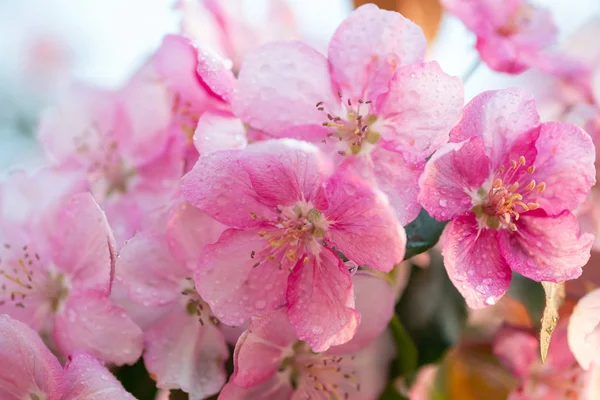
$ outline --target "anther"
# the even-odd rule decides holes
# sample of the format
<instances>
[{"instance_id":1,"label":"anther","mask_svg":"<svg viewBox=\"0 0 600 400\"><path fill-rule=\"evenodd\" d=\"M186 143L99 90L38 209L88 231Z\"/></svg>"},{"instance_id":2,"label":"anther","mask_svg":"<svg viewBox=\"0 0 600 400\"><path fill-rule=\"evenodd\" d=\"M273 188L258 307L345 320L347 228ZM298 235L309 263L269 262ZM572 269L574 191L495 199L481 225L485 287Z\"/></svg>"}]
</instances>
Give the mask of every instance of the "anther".
<instances>
[{"instance_id":1,"label":"anther","mask_svg":"<svg viewBox=\"0 0 600 400\"><path fill-rule=\"evenodd\" d=\"M512 169L516 169L517 165L517 162L513 160L511 162L511 167Z\"/></svg>"},{"instance_id":2,"label":"anther","mask_svg":"<svg viewBox=\"0 0 600 400\"><path fill-rule=\"evenodd\" d=\"M534 189L536 185L536 184L535 180L532 179L529 184L525 187L525 189L530 191Z\"/></svg>"},{"instance_id":3,"label":"anther","mask_svg":"<svg viewBox=\"0 0 600 400\"><path fill-rule=\"evenodd\" d=\"M533 173L535 170L535 166L531 165L531 166L527 168L527 172L530 174L534 174Z\"/></svg>"},{"instance_id":4,"label":"anther","mask_svg":"<svg viewBox=\"0 0 600 400\"><path fill-rule=\"evenodd\" d=\"M524 156L520 156L519 160L519 164L523 166L526 164L526 160Z\"/></svg>"},{"instance_id":5,"label":"anther","mask_svg":"<svg viewBox=\"0 0 600 400\"><path fill-rule=\"evenodd\" d=\"M542 182L537 185L536 189L538 189L540 193L544 193L543 192L545 189L546 188L546 184L543 182Z\"/></svg>"}]
</instances>

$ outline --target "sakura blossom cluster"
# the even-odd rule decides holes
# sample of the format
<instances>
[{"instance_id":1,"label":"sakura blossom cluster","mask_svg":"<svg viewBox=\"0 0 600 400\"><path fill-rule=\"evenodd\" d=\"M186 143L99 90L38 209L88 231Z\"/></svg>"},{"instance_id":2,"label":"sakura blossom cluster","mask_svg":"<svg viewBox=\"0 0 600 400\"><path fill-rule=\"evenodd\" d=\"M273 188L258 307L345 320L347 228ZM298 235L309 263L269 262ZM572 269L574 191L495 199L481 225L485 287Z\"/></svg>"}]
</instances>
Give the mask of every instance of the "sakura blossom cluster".
<instances>
[{"instance_id":1,"label":"sakura blossom cluster","mask_svg":"<svg viewBox=\"0 0 600 400\"><path fill-rule=\"evenodd\" d=\"M425 61L426 39L418 26L401 15L369 4L358 8L339 25L324 54L301 41L273 40L295 35L289 23L257 36L218 1L206 1L206 11L182 1L185 17L181 35L168 35L156 52L120 89L108 90L78 83L41 117L38 136L49 163L37 171L12 171L0 185L0 314L0 393L4 399L132 399L105 367L135 363L140 358L159 389L185 391L192 400L219 394L219 399L376 399L386 386L388 370L396 352L388 327L399 292L393 285L395 269L404 259L408 239L404 227L416 219L422 208L438 221L449 221L442 243L447 274L471 308L493 305L508 291L512 270L536 281L557 282L578 278L589 258L594 236L581 232L574 212L583 204L596 180L594 145L586 131L566 122L541 122L532 96L518 89L483 92L465 105L461 79L447 75L435 61ZM503 15L494 27L472 24L482 37L477 46L484 56L497 47L495 35L512 36L528 18L544 19L528 7L515 5L515 16ZM497 65L513 71L522 69L509 55ZM288 10L274 7L271 11L282 21ZM233 357L233 372L228 374L225 363ZM585 364L584 352L574 356Z\"/></svg>"}]
</instances>

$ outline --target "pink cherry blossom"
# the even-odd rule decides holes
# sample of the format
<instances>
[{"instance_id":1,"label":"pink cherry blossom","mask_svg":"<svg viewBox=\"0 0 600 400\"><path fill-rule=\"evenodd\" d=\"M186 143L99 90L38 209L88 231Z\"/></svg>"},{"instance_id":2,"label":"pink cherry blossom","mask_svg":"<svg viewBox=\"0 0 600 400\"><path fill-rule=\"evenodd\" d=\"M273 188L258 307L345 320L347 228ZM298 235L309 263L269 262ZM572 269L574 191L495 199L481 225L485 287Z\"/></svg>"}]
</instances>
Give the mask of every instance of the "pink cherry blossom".
<instances>
[{"instance_id":1,"label":"pink cherry blossom","mask_svg":"<svg viewBox=\"0 0 600 400\"><path fill-rule=\"evenodd\" d=\"M460 80L445 74L436 62L423 62L426 50L426 39L419 27L398 13L381 10L370 3L355 10L338 28L330 42L327 57L306 44L299 42L273 42L248 53L242 65L232 100L233 112L248 125L273 137L292 137L322 143L335 156L341 167L357 173L376 185L387 194L402 224L406 224L417 217L420 207L417 201L419 176L423 170L425 158L447 142L450 129L458 121L463 103L463 89Z\"/></svg>"},{"instance_id":2,"label":"pink cherry blossom","mask_svg":"<svg viewBox=\"0 0 600 400\"><path fill-rule=\"evenodd\" d=\"M299 34L291 9L281 0L269 0L265 2L264 12L257 19L244 18L239 9L244 9L244 4L238 0L180 0L178 4L182 12L181 29L182 33L193 40L201 47L214 52L225 59L233 71L238 71L244 56L251 49L261 44L275 40L296 39ZM262 10L254 10L259 15Z\"/></svg>"},{"instance_id":3,"label":"pink cherry blossom","mask_svg":"<svg viewBox=\"0 0 600 400\"><path fill-rule=\"evenodd\" d=\"M219 221L231 227L223 233L217 243L206 246L198 264L195 276L196 289L207 302L220 320L229 325L240 325L251 316L264 315L287 303L289 317L300 339L309 342L315 351L322 351L333 345L338 345L351 340L361 317L354 308L354 297L350 273L333 249L338 250L356 264L388 272L403 258L406 241L405 231L397 221L384 195L354 176L341 172L332 175L328 159L312 144L286 139L257 142L243 150L221 151L202 156L191 172L182 179L182 192L188 201Z\"/></svg>"},{"instance_id":4,"label":"pink cherry blossom","mask_svg":"<svg viewBox=\"0 0 600 400\"><path fill-rule=\"evenodd\" d=\"M66 197L59 207L43 216L36 216L38 222L35 226L0 221L0 313L5 313L27 324L38 332L51 336L59 351L66 356L76 350L84 350L104 360L118 364L133 363L140 356L142 349L142 332L121 308L112 303L109 299L116 255L114 239L103 212L89 193L78 193Z\"/></svg>"},{"instance_id":5,"label":"pink cherry blossom","mask_svg":"<svg viewBox=\"0 0 600 400\"><path fill-rule=\"evenodd\" d=\"M568 326L568 343L570 348L581 367L587 370L598 364L598 353L600 349L600 319L597 311L600 298L600 290L596 289L583 297L576 305L570 318Z\"/></svg>"},{"instance_id":6,"label":"pink cherry blossom","mask_svg":"<svg viewBox=\"0 0 600 400\"><path fill-rule=\"evenodd\" d=\"M232 377L219 396L220 400L255 399L290 399L303 398L376 399L383 390L389 365L394 356L393 343L387 331L371 339L358 349L351 351L341 348L333 347L323 353L313 353L307 343L298 340L283 311L276 311L265 317L253 319L248 330L242 335L236 346L234 354L234 371ZM386 325L379 325L380 333Z\"/></svg>"},{"instance_id":7,"label":"pink cherry blossom","mask_svg":"<svg viewBox=\"0 0 600 400\"><path fill-rule=\"evenodd\" d=\"M180 389L188 393L191 399L202 399L217 393L226 381L224 363L229 354L223 334L220 329L221 323L213 314L209 306L196 292L192 278L195 265L204 245L216 241L225 227L185 201L177 201L150 227L140 232L125 244L120 253L117 264L117 279L126 287L130 301L144 308L153 317L144 323L145 354L144 361L147 369L155 379L160 389Z\"/></svg>"},{"instance_id":8,"label":"pink cherry blossom","mask_svg":"<svg viewBox=\"0 0 600 400\"><path fill-rule=\"evenodd\" d=\"M556 42L557 30L549 10L537 7L531 2L527 0L510 0L506 1L492 0L442 0L443 6L462 21L477 37L476 46L482 60L493 70L514 74L519 73L540 62L541 52Z\"/></svg>"},{"instance_id":9,"label":"pink cherry blossom","mask_svg":"<svg viewBox=\"0 0 600 400\"><path fill-rule=\"evenodd\" d=\"M525 400L546 399L550 400L575 399L590 399L597 398L600 393L594 381L599 371L585 371L578 365L568 347L566 327L565 323L559 323L553 335L546 361L542 363L539 357L538 339L536 333L526 329L508 326L502 327L495 338L494 353L521 383L510 393L509 400Z\"/></svg>"},{"instance_id":10,"label":"pink cherry blossom","mask_svg":"<svg viewBox=\"0 0 600 400\"><path fill-rule=\"evenodd\" d=\"M70 356L64 371L56 358L45 345L37 334L26 325L5 315L0 315L0 357L3 361L0 365L0 398L7 400L38 399L57 400L131 400L135 398L125 391L122 386L108 370L94 358L84 352L77 352Z\"/></svg>"},{"instance_id":11,"label":"pink cherry blossom","mask_svg":"<svg viewBox=\"0 0 600 400\"><path fill-rule=\"evenodd\" d=\"M560 282L578 277L589 258L594 237L589 234L581 234L577 220L572 213L585 199L595 182L594 149L590 137L575 125L553 122L540 123L533 99L519 90L508 89L500 91L489 91L477 96L464 108L462 121L451 131L451 142L436 153L428 163L420 182L421 187L420 200L427 211L438 220L450 220L444 244L444 261L450 278L471 307L478 308L495 303L508 289L512 270L536 281Z\"/></svg>"}]
</instances>

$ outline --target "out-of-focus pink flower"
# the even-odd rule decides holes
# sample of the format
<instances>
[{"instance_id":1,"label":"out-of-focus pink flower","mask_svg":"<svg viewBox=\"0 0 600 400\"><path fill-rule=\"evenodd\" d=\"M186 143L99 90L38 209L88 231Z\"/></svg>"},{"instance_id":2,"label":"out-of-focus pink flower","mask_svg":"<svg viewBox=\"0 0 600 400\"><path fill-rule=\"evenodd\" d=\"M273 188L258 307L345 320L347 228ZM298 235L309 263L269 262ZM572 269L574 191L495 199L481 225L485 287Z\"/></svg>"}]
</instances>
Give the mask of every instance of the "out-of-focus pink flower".
<instances>
[{"instance_id":1,"label":"out-of-focus pink flower","mask_svg":"<svg viewBox=\"0 0 600 400\"><path fill-rule=\"evenodd\" d=\"M581 367L587 370L593 367L593 364L600 365L600 314L598 310L600 306L600 289L596 289L580 299L574 309L569 321L568 330L568 343L570 348Z\"/></svg>"},{"instance_id":2,"label":"out-of-focus pink flower","mask_svg":"<svg viewBox=\"0 0 600 400\"><path fill-rule=\"evenodd\" d=\"M145 309L146 313L152 314L151 320L145 322L144 330L145 344L144 361L147 369L157 382L158 387L164 389L180 389L188 393L191 399L202 399L217 393L226 382L224 363L229 354L223 334L219 328L221 323L213 314L209 306L196 292L192 278L193 270L205 244L215 242L225 227L185 201L177 201L155 221L152 226L140 232L124 245L117 262L117 281L127 288L129 299Z\"/></svg>"},{"instance_id":3,"label":"out-of-focus pink flower","mask_svg":"<svg viewBox=\"0 0 600 400\"><path fill-rule=\"evenodd\" d=\"M552 337L546 362L542 363L539 357L538 339L536 333L527 329L505 326L497 333L494 344L494 352L503 364L511 371L513 375L521 380L518 386L514 389L509 398L511 400L526 400L545 399L552 400L575 399L596 399L600 393L594 380L597 379L598 371L584 371L577 363L567 344L567 335L566 324L560 322Z\"/></svg>"},{"instance_id":4,"label":"out-of-focus pink flower","mask_svg":"<svg viewBox=\"0 0 600 400\"><path fill-rule=\"evenodd\" d=\"M31 215L38 222L34 225L25 223L19 224L4 220L0 221L0 313L5 313L27 324L38 332L50 335L61 352L66 355L76 350L84 350L104 360L118 364L133 363L140 356L142 349L142 332L123 310L108 299L110 293L116 255L114 239L103 212L89 193L77 193L62 198L59 207L53 207L44 215ZM35 202L35 198L27 200Z\"/></svg>"},{"instance_id":5,"label":"out-of-focus pink flower","mask_svg":"<svg viewBox=\"0 0 600 400\"><path fill-rule=\"evenodd\" d=\"M444 246L444 260L450 278L471 307L478 308L493 304L508 290L512 269L533 280L559 282L577 278L589 258L594 236L589 234L581 234L576 217L571 212L583 202L595 183L594 150L590 136L574 125L555 122L540 123L533 99L518 89L507 90L486 92L476 97L464 108L462 121L451 131L451 142L436 153L428 163L420 182L421 186L420 200L427 211L438 220L452 220L447 230Z\"/></svg>"},{"instance_id":6,"label":"out-of-focus pink flower","mask_svg":"<svg viewBox=\"0 0 600 400\"><path fill-rule=\"evenodd\" d=\"M257 142L243 150L221 151L203 156L182 182L182 192L188 201L219 221L232 227L224 232L217 243L207 246L200 259L195 276L196 288L222 322L238 326L252 316L263 315L287 303L290 319L300 339L309 342L315 351L322 351L333 345L339 345L351 339L361 316L355 311L351 274L333 249L338 250L356 264L388 272L403 259L406 237L384 195L352 175L342 172L332 175L328 159L314 146L309 143L286 139Z\"/></svg>"},{"instance_id":7,"label":"out-of-focus pink flower","mask_svg":"<svg viewBox=\"0 0 600 400\"><path fill-rule=\"evenodd\" d=\"M482 59L491 68L497 71L516 74L524 71L533 65L539 63L542 51L554 44L557 34L557 29L548 10L537 7L528 0L441 0L444 7L451 13L458 17L477 37L476 47Z\"/></svg>"},{"instance_id":8,"label":"out-of-focus pink flower","mask_svg":"<svg viewBox=\"0 0 600 400\"><path fill-rule=\"evenodd\" d=\"M339 26L329 45L327 57L302 42L273 42L250 52L244 60L232 101L233 110L246 124L271 136L301 138L318 144L324 141L324 147L334 154L343 169L349 169L375 184L387 194L402 224L406 225L418 215L418 179L423 170L425 158L447 142L450 129L458 121L463 103L463 89L460 80L446 75L435 62L423 62L426 49L426 40L420 28L398 13L381 10L373 4L359 7Z\"/></svg>"},{"instance_id":9,"label":"out-of-focus pink flower","mask_svg":"<svg viewBox=\"0 0 600 400\"><path fill-rule=\"evenodd\" d=\"M264 12L256 18L249 18L239 9L244 7L243 1L235 0L181 0L178 4L182 11L181 32L202 47L209 50L228 60L229 68L237 72L246 53L259 45L275 40L298 39L299 33L292 12L284 0L266 0L264 10L253 9L254 14L260 14L259 10Z\"/></svg>"},{"instance_id":10,"label":"out-of-focus pink flower","mask_svg":"<svg viewBox=\"0 0 600 400\"><path fill-rule=\"evenodd\" d=\"M307 344L298 340L284 312L276 311L267 316L253 319L248 330L242 335L236 346L234 354L234 372L230 380L221 393L219 400L260 399L333 398L367 400L376 398L384 388L389 364L394 356L393 343L388 333L384 332L361 347L353 351L333 347L324 353L314 353Z\"/></svg>"},{"instance_id":11,"label":"out-of-focus pink flower","mask_svg":"<svg viewBox=\"0 0 600 400\"><path fill-rule=\"evenodd\" d=\"M24 324L5 315L0 315L0 357L2 361L0 365L0 397L4 400L39 399L56 400L134 400L134 397L125 391L122 386L108 370L94 358L84 352L75 352L69 358L64 371L56 358L45 345L37 334Z\"/></svg>"}]
</instances>

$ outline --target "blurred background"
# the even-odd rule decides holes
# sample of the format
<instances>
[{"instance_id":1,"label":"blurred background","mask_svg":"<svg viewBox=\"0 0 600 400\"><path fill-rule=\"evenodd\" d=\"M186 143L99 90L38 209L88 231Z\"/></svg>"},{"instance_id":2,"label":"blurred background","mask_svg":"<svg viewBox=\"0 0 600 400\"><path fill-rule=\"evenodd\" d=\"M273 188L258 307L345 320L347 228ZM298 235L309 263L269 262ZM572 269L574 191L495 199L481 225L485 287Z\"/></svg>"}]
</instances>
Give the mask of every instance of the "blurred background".
<instances>
[{"instance_id":1,"label":"blurred background","mask_svg":"<svg viewBox=\"0 0 600 400\"><path fill-rule=\"evenodd\" d=\"M124 82L127 78L159 44L165 34L180 31L181 9L176 0L5 0L0 3L0 144L0 171L4 171L11 166L35 163L39 153L32 140L39 111L56 98L69 82L80 80L102 86L115 87ZM437 60L445 71L464 78L467 99L482 90L530 82L527 76L515 78L493 72L479 64L472 34L455 18L444 14L438 0L375 0L380 7L398 10L422 26L430 42L430 58ZM355 7L366 2L361 0L283 0L290 6L302 37L316 46L324 49L329 38L341 20ZM560 40L564 43L578 30L600 13L600 0L532 0L552 11L560 31ZM239 18L260 21L265 2L261 0L239 0Z\"/></svg>"}]
</instances>

